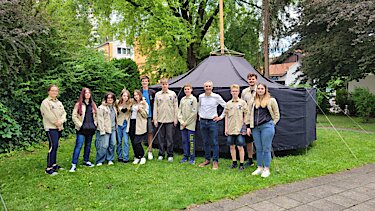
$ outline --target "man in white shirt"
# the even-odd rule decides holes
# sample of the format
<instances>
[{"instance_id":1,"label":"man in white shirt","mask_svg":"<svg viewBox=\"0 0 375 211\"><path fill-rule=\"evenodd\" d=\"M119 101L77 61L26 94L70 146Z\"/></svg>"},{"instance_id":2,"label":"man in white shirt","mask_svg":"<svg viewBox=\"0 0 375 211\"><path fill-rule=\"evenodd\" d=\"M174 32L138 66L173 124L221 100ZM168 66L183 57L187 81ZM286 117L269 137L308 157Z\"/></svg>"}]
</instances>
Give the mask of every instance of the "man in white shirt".
<instances>
[{"instance_id":1,"label":"man in white shirt","mask_svg":"<svg viewBox=\"0 0 375 211\"><path fill-rule=\"evenodd\" d=\"M220 105L224 108L226 103L220 95L212 92L213 86L212 81L208 81L204 83L204 87L205 93L200 94L199 97L198 111L200 123L200 128L201 136L204 142L205 158L206 159L203 163L199 164L199 167L203 167L209 165L211 161L211 147L213 150L213 170L217 170L218 168L219 151L218 136L218 122L224 118L224 111L219 117L217 111L217 106Z\"/></svg>"}]
</instances>

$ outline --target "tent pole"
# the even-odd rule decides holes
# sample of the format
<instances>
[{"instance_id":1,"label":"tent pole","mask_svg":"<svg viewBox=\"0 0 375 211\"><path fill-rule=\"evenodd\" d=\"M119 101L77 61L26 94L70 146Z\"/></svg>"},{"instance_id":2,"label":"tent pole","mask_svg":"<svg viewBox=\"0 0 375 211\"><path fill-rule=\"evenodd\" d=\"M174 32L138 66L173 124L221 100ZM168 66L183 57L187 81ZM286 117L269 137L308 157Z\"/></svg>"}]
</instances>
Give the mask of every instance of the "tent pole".
<instances>
[{"instance_id":1,"label":"tent pole","mask_svg":"<svg viewBox=\"0 0 375 211\"><path fill-rule=\"evenodd\" d=\"M221 55L224 55L224 19L223 14L224 16L223 11L223 0L220 0L219 3L219 7L220 23L220 45Z\"/></svg>"}]
</instances>

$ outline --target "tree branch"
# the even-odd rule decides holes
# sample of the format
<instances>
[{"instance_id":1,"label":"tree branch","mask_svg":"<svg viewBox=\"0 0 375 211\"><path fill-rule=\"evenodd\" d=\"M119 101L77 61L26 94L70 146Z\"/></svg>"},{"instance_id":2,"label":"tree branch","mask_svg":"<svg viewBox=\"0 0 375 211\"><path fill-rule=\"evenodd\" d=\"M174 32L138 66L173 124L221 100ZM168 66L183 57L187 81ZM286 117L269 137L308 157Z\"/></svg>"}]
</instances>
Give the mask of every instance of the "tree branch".
<instances>
[{"instance_id":1,"label":"tree branch","mask_svg":"<svg viewBox=\"0 0 375 211\"><path fill-rule=\"evenodd\" d=\"M210 27L214 19L217 15L219 11L219 6L218 4L214 12L213 13L204 25L204 26L201 32L201 38L202 40Z\"/></svg>"},{"instance_id":2,"label":"tree branch","mask_svg":"<svg viewBox=\"0 0 375 211\"><path fill-rule=\"evenodd\" d=\"M129 3L133 6L137 8L142 8L151 14L153 14L152 10L151 12L151 7L146 7L140 4L135 2L136 1L130 0L124 0Z\"/></svg>"},{"instance_id":3,"label":"tree branch","mask_svg":"<svg viewBox=\"0 0 375 211\"><path fill-rule=\"evenodd\" d=\"M262 7L259 6L253 3L245 1L246 0L236 0L236 2L238 5L240 1L241 2L256 8L262 10Z\"/></svg>"}]
</instances>

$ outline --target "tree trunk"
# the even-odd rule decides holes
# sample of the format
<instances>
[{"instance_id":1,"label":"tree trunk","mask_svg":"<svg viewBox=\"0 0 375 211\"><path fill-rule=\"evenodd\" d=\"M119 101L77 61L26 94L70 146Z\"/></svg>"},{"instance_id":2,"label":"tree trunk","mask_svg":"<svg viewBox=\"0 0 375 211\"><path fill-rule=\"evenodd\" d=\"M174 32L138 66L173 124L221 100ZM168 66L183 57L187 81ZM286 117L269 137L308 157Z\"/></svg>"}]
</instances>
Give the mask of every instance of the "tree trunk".
<instances>
[{"instance_id":1,"label":"tree trunk","mask_svg":"<svg viewBox=\"0 0 375 211\"><path fill-rule=\"evenodd\" d=\"M194 51L195 47L194 49L194 43L191 43L189 47L187 49L187 62L189 70L197 66L197 59Z\"/></svg>"}]
</instances>

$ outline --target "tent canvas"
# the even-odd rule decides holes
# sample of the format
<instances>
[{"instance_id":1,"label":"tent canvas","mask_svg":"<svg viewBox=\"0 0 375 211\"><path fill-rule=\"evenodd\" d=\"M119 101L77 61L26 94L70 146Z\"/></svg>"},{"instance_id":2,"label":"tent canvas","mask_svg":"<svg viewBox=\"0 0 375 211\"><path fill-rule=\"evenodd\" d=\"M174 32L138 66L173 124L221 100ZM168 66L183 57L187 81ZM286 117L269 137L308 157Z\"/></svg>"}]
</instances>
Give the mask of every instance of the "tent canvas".
<instances>
[{"instance_id":1,"label":"tent canvas","mask_svg":"<svg viewBox=\"0 0 375 211\"><path fill-rule=\"evenodd\" d=\"M307 148L316 138L316 106L314 101L316 97L316 89L295 88L291 88L271 81L265 78L250 65L243 57L225 55L221 56L211 56L204 60L195 68L179 76L172 78L169 82L169 88L177 93L179 100L184 96L182 87L187 83L193 84L193 93L197 98L199 94L204 93L203 86L204 82L211 80L214 87L213 92L220 94L226 102L231 99L229 86L233 84L239 84L242 90L248 87L247 76L250 72L258 75L257 83L262 83L267 85L272 96L275 97L279 105L281 118L276 127L276 131L273 143L273 149L276 151ZM228 153L229 151L224 133L224 121L219 121L219 138L220 152ZM196 151L203 151L203 142L200 136L199 125L199 120L196 129ZM175 148L182 149L179 127L176 127L174 144ZM150 88L160 90L160 85L155 85ZM219 115L223 109L219 106L218 111Z\"/></svg>"}]
</instances>

